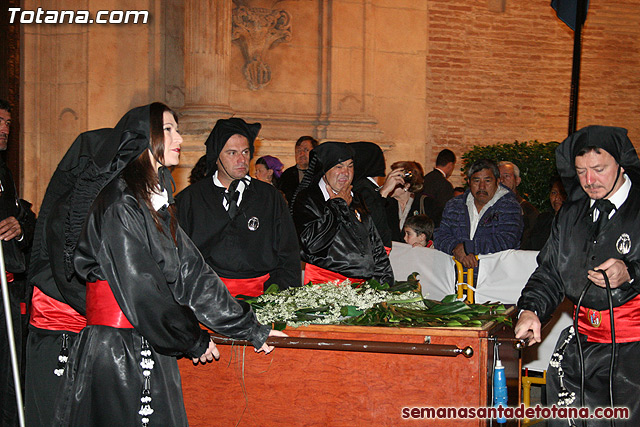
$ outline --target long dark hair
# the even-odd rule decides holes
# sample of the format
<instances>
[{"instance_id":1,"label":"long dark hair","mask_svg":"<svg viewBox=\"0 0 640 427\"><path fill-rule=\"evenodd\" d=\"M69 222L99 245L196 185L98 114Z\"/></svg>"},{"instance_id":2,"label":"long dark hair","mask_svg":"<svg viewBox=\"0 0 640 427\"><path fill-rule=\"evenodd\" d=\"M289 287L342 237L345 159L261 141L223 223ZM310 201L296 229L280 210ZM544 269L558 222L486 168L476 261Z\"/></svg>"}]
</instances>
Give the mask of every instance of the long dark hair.
<instances>
[{"instance_id":1,"label":"long dark hair","mask_svg":"<svg viewBox=\"0 0 640 427\"><path fill-rule=\"evenodd\" d=\"M160 217L151 202L151 194L157 191L159 184L158 173L153 167L146 149L138 158L132 161L123 171L123 179L138 201L144 203L149 210L151 214L157 229L161 232L165 231L162 225ZM167 106L161 103L155 102L150 105L150 150L155 159L160 163L164 163L164 142L163 115L166 110L172 114L177 124L178 120L177 114ZM172 203L168 209L170 216L170 232L175 244L176 240L177 219L175 212L175 207ZM170 187L166 191L173 191Z\"/></svg>"}]
</instances>

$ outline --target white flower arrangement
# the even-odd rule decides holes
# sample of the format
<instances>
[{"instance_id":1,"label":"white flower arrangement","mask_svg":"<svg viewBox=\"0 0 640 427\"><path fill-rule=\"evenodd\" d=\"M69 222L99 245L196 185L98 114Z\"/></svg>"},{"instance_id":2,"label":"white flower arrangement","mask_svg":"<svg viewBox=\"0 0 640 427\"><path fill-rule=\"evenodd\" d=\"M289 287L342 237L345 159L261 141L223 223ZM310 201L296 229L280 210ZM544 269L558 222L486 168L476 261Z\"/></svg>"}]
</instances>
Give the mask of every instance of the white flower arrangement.
<instances>
[{"instance_id":1,"label":"white flower arrangement","mask_svg":"<svg viewBox=\"0 0 640 427\"><path fill-rule=\"evenodd\" d=\"M422 302L422 297L419 293L412 291L405 292L400 294L372 288L366 284L356 287L348 280L335 281L319 284L311 284L300 287L291 288L275 293L267 293L260 296L253 304L258 320L265 325L274 322L283 322L292 327L305 326L311 324L336 324L346 317L342 313L343 307L354 307L360 312L364 311L381 302L394 301L394 303L403 303L404 306L424 309Z\"/></svg>"}]
</instances>

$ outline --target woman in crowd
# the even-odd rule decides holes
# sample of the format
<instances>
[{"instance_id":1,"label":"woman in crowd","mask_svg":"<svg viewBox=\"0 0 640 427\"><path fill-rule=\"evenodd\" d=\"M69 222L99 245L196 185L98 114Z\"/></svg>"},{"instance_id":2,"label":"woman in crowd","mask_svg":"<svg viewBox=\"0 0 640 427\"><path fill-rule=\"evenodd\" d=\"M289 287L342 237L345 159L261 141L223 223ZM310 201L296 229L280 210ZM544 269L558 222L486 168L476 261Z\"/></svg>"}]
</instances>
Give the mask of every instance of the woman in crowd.
<instances>
[{"instance_id":1,"label":"woman in crowd","mask_svg":"<svg viewBox=\"0 0 640 427\"><path fill-rule=\"evenodd\" d=\"M392 171L396 171L400 170L404 179L391 193L386 202L386 208L387 216L392 233L392 241L404 242L404 234L403 229L405 221L412 216L420 214L426 214L431 217L435 203L434 199L428 196L421 196L423 185L423 169L419 163L411 161L402 161L391 164Z\"/></svg>"},{"instance_id":2,"label":"woman in crowd","mask_svg":"<svg viewBox=\"0 0 640 427\"><path fill-rule=\"evenodd\" d=\"M373 278L382 283L393 283L393 273L385 249L371 218L356 194L352 193L352 182L354 174L353 151L349 144L338 142L325 142L311 151L309 166L293 200L292 211L294 222L299 235L302 260L306 262L305 282L317 283L348 278L354 281L362 281Z\"/></svg>"},{"instance_id":3,"label":"woman in crowd","mask_svg":"<svg viewBox=\"0 0 640 427\"><path fill-rule=\"evenodd\" d=\"M278 188L278 183L283 171L283 163L276 157L268 155L259 158L255 164L255 173L258 180L268 183Z\"/></svg>"},{"instance_id":4,"label":"woman in crowd","mask_svg":"<svg viewBox=\"0 0 640 427\"><path fill-rule=\"evenodd\" d=\"M538 251L542 249L550 234L553 220L562 206L567 197L562 181L558 175L552 179L549 197L550 204L552 209L540 214L537 219L531 233L527 239L522 241L521 249L526 250L534 250Z\"/></svg>"},{"instance_id":5,"label":"woman in crowd","mask_svg":"<svg viewBox=\"0 0 640 427\"><path fill-rule=\"evenodd\" d=\"M80 333L71 351L54 421L55 425L161 425L183 426L187 424L176 357L185 355L197 362L205 363L219 357L217 349L200 323L222 334L250 341L258 351L272 351L265 343L270 328L259 324L249 306L231 297L223 283L207 265L194 245L178 226L172 203L170 168L178 164L182 139L178 133L177 116L164 104L154 103L130 111L120 121L110 136L111 151L103 161L100 190L96 197L88 190L79 204L91 205L86 217L80 216L82 228L73 256L73 264L78 275L86 280L86 308L87 326Z\"/></svg>"}]
</instances>

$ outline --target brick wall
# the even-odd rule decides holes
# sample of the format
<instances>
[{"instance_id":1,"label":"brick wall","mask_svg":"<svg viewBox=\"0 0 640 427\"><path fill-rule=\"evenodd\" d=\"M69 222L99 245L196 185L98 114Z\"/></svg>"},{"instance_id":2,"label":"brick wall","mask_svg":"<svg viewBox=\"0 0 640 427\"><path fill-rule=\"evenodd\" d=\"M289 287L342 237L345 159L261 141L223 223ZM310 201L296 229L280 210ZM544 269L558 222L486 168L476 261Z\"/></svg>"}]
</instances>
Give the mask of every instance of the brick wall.
<instances>
[{"instance_id":1,"label":"brick wall","mask_svg":"<svg viewBox=\"0 0 640 427\"><path fill-rule=\"evenodd\" d=\"M472 146L532 139L544 141L565 139L567 133L573 45L573 32L557 18L548 0L507 0L504 12L489 11L490 0L428 0L427 100L427 159L433 159L440 149L448 146L460 154ZM631 140L640 145L639 99L640 91L639 65L640 27L640 4L633 0L592 0L583 32L583 55L577 128L592 124L615 125L628 128Z\"/></svg>"}]
</instances>

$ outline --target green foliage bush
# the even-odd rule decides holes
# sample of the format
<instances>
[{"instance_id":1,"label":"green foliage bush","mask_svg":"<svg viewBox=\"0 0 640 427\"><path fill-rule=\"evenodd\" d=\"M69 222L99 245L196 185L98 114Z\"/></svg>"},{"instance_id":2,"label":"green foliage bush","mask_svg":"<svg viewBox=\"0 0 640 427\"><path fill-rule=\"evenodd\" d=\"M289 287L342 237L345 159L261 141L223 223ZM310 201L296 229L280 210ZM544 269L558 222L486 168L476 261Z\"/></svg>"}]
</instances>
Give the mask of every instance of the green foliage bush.
<instances>
[{"instance_id":1,"label":"green foliage bush","mask_svg":"<svg viewBox=\"0 0 640 427\"><path fill-rule=\"evenodd\" d=\"M485 158L493 160L497 163L504 160L514 162L519 168L522 181L518 188L520 194L538 208L541 212L550 208L548 197L550 180L557 174L555 160L555 150L559 143L555 142L542 143L535 140L526 142L502 143L486 146L475 146L469 151L463 154L462 172L466 175L467 170L474 161Z\"/></svg>"}]
</instances>

